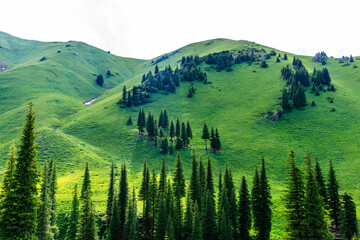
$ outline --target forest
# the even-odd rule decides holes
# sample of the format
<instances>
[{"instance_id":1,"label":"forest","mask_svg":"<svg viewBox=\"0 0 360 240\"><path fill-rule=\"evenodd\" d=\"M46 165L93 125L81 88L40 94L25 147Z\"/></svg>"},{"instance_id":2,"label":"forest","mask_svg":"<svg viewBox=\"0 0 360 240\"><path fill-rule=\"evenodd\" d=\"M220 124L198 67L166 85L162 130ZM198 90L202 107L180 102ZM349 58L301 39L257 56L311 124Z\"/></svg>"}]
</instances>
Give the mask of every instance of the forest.
<instances>
[{"instance_id":1,"label":"forest","mask_svg":"<svg viewBox=\"0 0 360 240\"><path fill-rule=\"evenodd\" d=\"M81 186L75 184L70 214L59 222L56 199L57 183L56 161L54 157L44 163L41 171L37 160L36 131L36 118L32 103L30 101L18 150L13 144L10 148L7 164L1 186L0 213L0 229L1 239L122 239L174 239L178 240L197 239L270 239L273 218L271 191L266 171L265 157L255 169L250 188L249 181L242 177L239 190L235 188L231 167L226 162L223 173L220 169L218 180L213 178L211 155L208 154L206 163L192 149L190 182L185 182L184 168L180 153L177 153L173 172L166 172L166 162L163 157L160 172L153 166L149 166L144 159L141 184L137 190L128 177L128 171L125 163L121 164L119 182L114 175L115 164L111 163L107 196L106 211L99 220L92 198L91 177L89 173L90 164L86 164ZM340 196L336 172L330 159L330 171L325 179L316 157L314 162L308 152L305 156L302 167L297 166L294 152L290 151L286 161L286 170L285 191L283 195L285 223L284 230L287 239L332 239L333 235L347 239L356 239L358 232L356 216L356 205L350 193Z\"/></svg>"}]
</instances>

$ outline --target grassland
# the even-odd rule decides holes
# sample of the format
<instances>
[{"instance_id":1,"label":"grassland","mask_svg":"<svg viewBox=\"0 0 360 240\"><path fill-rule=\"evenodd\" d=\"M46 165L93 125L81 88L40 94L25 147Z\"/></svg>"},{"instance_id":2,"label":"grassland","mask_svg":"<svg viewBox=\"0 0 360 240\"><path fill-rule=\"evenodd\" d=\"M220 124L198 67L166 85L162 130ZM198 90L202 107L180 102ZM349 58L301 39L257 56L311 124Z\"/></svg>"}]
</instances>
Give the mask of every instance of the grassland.
<instances>
[{"instance_id":1,"label":"grassland","mask_svg":"<svg viewBox=\"0 0 360 240\"><path fill-rule=\"evenodd\" d=\"M9 61L9 69L0 74L0 131L0 154L4 162L10 142L18 142L26 102L33 98L38 117L38 130L39 158L41 163L53 153L58 162L59 170L59 201L62 209L67 209L73 184L81 180L85 161L89 161L98 211L103 211L109 162L113 159L117 165L125 160L131 170L132 182L137 186L140 180L143 158L159 167L162 156L151 142L137 136L136 126L125 126L129 115L136 119L139 107L121 108L116 103L121 98L123 85L130 87L141 82L141 75L154 69L153 62L161 57L150 60L143 60L120 58L80 42L62 43L27 42L1 33L0 44L10 50L14 56ZM307 150L313 157L317 156L326 174L329 158L333 159L342 192L347 191L352 193L356 201L360 201L358 168L360 152L359 145L360 138L359 111L360 70L352 66L360 64L358 60L346 67L335 59L329 59L327 64L336 92L321 92L319 97L307 89L307 103L316 102L316 107L308 106L284 115L278 123L263 119L262 114L275 111L279 106L281 91L285 84L280 78L280 69L291 62L293 55L287 52L289 60L276 63L274 56L268 61L269 67L264 69L257 64L236 64L232 72L218 72L203 63L199 66L206 71L210 84L194 83L197 91L193 98L187 98L188 84L184 82L175 94L152 94L153 103L144 105L146 113L150 108L158 116L161 108L166 108L172 118L180 117L182 121L190 120L194 136L190 148L196 150L198 156L207 156L201 134L203 123L219 128L223 149L220 153L210 153L214 166L219 171L227 161L231 166L237 187L243 174L250 181L255 167L259 165L261 156L265 157L272 190L275 214L273 235L274 240L282 235L282 218L278 216L282 208L281 197L283 188L285 159L290 148L295 151L300 165ZM244 48L273 49L250 42L216 39L188 45L170 54L158 64L161 69L168 65L176 68L182 55L204 55L225 50L240 50ZM115 76L104 79L110 89L96 87L94 74L105 74L109 69ZM321 69L323 65L313 62L311 57L299 56L310 73L314 67ZM190 166L190 149L180 150L185 166ZM166 155L168 171L172 171L175 155ZM81 104L102 93L101 97L88 107ZM5 59L11 58L0 48L0 56ZM329 103L326 97L334 97L334 103ZM44 56L48 58L44 61L38 61ZM283 56L284 52L275 50ZM334 107L337 111L329 112ZM18 47L20 53L14 52Z\"/></svg>"}]
</instances>

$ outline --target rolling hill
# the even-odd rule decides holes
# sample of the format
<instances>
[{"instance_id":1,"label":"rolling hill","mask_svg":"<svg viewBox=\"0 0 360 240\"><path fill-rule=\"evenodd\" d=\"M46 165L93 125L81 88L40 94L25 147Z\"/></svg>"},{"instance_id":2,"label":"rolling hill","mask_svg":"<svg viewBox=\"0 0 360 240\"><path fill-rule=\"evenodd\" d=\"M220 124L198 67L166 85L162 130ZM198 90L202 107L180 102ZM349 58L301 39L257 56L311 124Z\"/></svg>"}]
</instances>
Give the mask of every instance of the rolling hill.
<instances>
[{"instance_id":1,"label":"rolling hill","mask_svg":"<svg viewBox=\"0 0 360 240\"><path fill-rule=\"evenodd\" d=\"M206 72L209 84L194 82L196 93L192 98L187 98L189 83L185 82L173 93L155 93L151 95L152 102L138 107L122 108L117 103L122 97L123 86L129 88L140 83L143 74L154 70L155 64L161 69L169 65L174 69L179 66L182 56L196 55L203 56L211 53L229 50L235 52L245 49L272 50L283 56L284 52L251 42L225 39L215 39L192 44L150 60L122 58L80 42L55 42L49 43L19 39L5 33L0 33L0 64L7 69L0 73L0 144L1 166L5 164L9 146L19 141L26 103L30 100L34 101L38 118L37 123L39 151L39 158L41 163L53 154L58 163L59 171L59 195L60 209L66 210L73 184L81 179L85 162L89 162L99 211L103 210L106 194L108 165L112 159L118 165L125 160L131 170L135 185L140 180L143 158L159 167L162 156L166 157L169 174L172 170L175 155L162 155L152 142L138 136L136 126L126 126L130 114L135 122L140 107L144 107L146 113L151 109L157 118L161 109L166 108L171 119L178 117L183 121L190 120L194 136L189 148L196 149L197 155L207 156L208 152L204 150L204 142L201 138L203 122L219 129L223 150L218 153L210 153L214 166L219 171L227 161L231 165L236 185L240 184L242 174L251 180L255 167L259 166L261 157L265 157L271 186L275 211L279 212L282 208L280 197L283 189L285 160L290 149L294 150L300 165L307 150L314 157L318 157L325 173L327 173L329 158L333 159L341 190L351 192L357 203L360 199L358 170L360 151L359 145L360 137L359 112L360 69L355 67L360 61L340 63L338 59L329 58L325 66L329 70L336 92L322 92L317 97L310 87L306 88L307 106L282 115L280 121L274 122L263 118L264 114L272 113L279 109L281 92L286 82L280 78L280 71L284 66L292 64L293 54L287 52L288 60L276 61L276 56L269 59L267 68L261 68L259 61L252 64L242 63L233 66L233 71L216 71L214 67L201 63L200 68ZM306 56L295 56L300 58L310 73L314 67L321 69L325 67ZM281 236L282 218L274 218L273 237ZM190 149L180 150L185 165L190 165ZM94 82L98 73L105 76L105 87L100 87ZM90 106L82 104L98 96ZM108 69L113 75L106 77ZM329 97L334 98L333 103L328 102ZM316 106L310 104L314 99Z\"/></svg>"}]
</instances>

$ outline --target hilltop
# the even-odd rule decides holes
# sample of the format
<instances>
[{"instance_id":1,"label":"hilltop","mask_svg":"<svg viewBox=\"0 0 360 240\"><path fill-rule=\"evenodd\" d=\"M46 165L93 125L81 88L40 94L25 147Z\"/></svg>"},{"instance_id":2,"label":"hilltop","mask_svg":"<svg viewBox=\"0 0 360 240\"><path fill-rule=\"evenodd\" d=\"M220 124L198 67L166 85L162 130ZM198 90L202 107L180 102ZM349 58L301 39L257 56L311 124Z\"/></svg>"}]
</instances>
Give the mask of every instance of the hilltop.
<instances>
[{"instance_id":1,"label":"hilltop","mask_svg":"<svg viewBox=\"0 0 360 240\"><path fill-rule=\"evenodd\" d=\"M282 208L280 198L283 189L285 160L289 150L293 148L300 163L307 150L313 157L317 156L324 170L328 172L328 162L331 157L339 174L340 190L352 192L355 201L360 201L359 180L356 168L359 164L360 151L358 144L360 137L359 113L360 95L360 77L357 58L353 63L339 63L338 59L329 58L325 66L315 62L308 56L298 56L310 74L314 67L321 70L324 66L329 70L336 92L322 92L317 97L308 86L306 90L307 106L282 115L280 121L275 122L267 120L263 116L278 111L281 93L287 81L280 79L280 71L284 66L292 64L293 54L287 52L288 60L276 61L277 54L284 56L285 52L251 42L225 39L214 39L192 44L150 60L122 58L80 42L40 42L20 39L0 32L0 63L7 69L0 73L0 153L3 165L11 142L18 143L26 104L30 100L34 101L38 119L37 123L39 152L39 158L41 163L53 153L59 167L59 203L63 204L70 200L69 193L74 183L80 180L85 162L89 162L95 187L95 196L102 210L107 182L108 165L112 159L118 165L125 160L133 172L137 172L133 179L139 179L144 156L149 162L160 166L161 157L166 157L170 172L173 168L175 155L161 155L151 142L138 136L136 126L127 126L126 122L131 114L135 124L140 107L144 107L146 113L151 109L157 119L161 109L166 108L171 118L179 117L183 121L190 120L194 136L190 145L191 149L196 149L198 155L206 156L208 152L204 150L204 142L201 138L202 122L219 129L223 148L218 154L210 153L216 170L222 169L226 161L231 164L236 185L240 185L240 179L243 174L250 180L253 174L253 169L260 164L261 155L265 157L273 196L274 207L277 212ZM231 72L219 71L203 62L198 66L207 74L208 84L195 81L196 94L191 98L187 98L189 83L185 82L173 93L155 93L151 95L152 102L137 107L123 108L118 103L122 96L123 86L129 88L141 83L143 74L153 71L156 65L162 70L169 65L174 69L180 65L182 56L197 55L201 57L211 53L226 51L238 52L245 49L264 50L268 53L275 51L276 55L267 60L268 68L260 68L260 62L235 64ZM180 150L185 164L190 164L190 149ZM104 75L105 87L98 86L95 81L98 74ZM274 236L278 234L281 220L274 219ZM89 106L82 104L103 94ZM108 69L113 76L106 77ZM333 104L328 101L328 97L333 98ZM314 99L316 107L310 106ZM332 107L337 111L331 112Z\"/></svg>"}]
</instances>

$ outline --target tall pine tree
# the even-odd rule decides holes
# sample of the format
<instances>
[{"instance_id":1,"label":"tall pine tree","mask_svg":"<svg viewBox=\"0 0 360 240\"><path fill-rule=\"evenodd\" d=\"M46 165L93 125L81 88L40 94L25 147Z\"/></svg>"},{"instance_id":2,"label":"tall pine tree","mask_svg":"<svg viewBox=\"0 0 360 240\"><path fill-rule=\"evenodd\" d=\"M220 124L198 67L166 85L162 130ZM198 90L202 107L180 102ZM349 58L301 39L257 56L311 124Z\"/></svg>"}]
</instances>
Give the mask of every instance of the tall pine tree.
<instances>
[{"instance_id":1,"label":"tall pine tree","mask_svg":"<svg viewBox=\"0 0 360 240\"><path fill-rule=\"evenodd\" d=\"M261 219L261 223L259 229L258 239L270 239L271 225L272 212L271 207L271 199L270 188L266 174L265 164L264 157L262 157L262 163L260 177L260 192L261 202L260 200L262 216Z\"/></svg>"},{"instance_id":2,"label":"tall pine tree","mask_svg":"<svg viewBox=\"0 0 360 240\"><path fill-rule=\"evenodd\" d=\"M330 168L328 178L328 184L327 188L328 192L328 205L330 216L330 218L334 227L338 230L339 225L340 221L340 205L341 207L340 200L338 191L339 187L338 182L336 178L335 169L334 171L332 160L330 160Z\"/></svg>"},{"instance_id":3,"label":"tall pine tree","mask_svg":"<svg viewBox=\"0 0 360 240\"><path fill-rule=\"evenodd\" d=\"M339 228L342 235L346 240L351 240L353 236L358 236L358 230L356 214L356 205L353 200L350 194L346 193L343 196L343 200L341 213L340 224Z\"/></svg>"},{"instance_id":4,"label":"tall pine tree","mask_svg":"<svg viewBox=\"0 0 360 240\"><path fill-rule=\"evenodd\" d=\"M203 140L204 138L205 142L205 150L207 150L207 140L210 139L210 136L208 128L206 122L204 122L202 137Z\"/></svg>"},{"instance_id":5,"label":"tall pine tree","mask_svg":"<svg viewBox=\"0 0 360 240\"><path fill-rule=\"evenodd\" d=\"M120 225L121 238L122 236L123 238L123 231L126 218L126 214L128 205L128 192L127 171L126 164L124 163L121 167L121 172L119 188L119 194L118 198Z\"/></svg>"},{"instance_id":6,"label":"tall pine tree","mask_svg":"<svg viewBox=\"0 0 360 240\"><path fill-rule=\"evenodd\" d=\"M239 239L242 240L250 240L251 238L249 232L251 228L251 210L250 206L251 202L250 201L250 197L245 177L243 175L239 194L238 209L239 213L238 216L238 220L239 226L238 224L239 234Z\"/></svg>"},{"instance_id":7,"label":"tall pine tree","mask_svg":"<svg viewBox=\"0 0 360 240\"><path fill-rule=\"evenodd\" d=\"M75 184L74 191L73 199L72 202L72 206L69 218L69 223L67 231L65 240L76 240L78 222L79 216L79 203L77 195L77 184Z\"/></svg>"}]
</instances>

